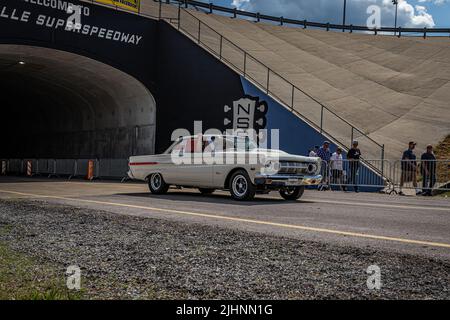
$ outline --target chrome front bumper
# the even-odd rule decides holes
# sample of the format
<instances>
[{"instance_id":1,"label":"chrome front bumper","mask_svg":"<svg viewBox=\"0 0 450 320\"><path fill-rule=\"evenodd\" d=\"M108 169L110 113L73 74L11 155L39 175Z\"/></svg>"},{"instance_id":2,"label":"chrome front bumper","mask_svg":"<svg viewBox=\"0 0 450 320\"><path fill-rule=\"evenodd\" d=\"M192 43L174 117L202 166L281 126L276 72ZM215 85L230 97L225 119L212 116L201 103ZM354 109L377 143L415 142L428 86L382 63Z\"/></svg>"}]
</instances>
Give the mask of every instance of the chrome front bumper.
<instances>
[{"instance_id":1,"label":"chrome front bumper","mask_svg":"<svg viewBox=\"0 0 450 320\"><path fill-rule=\"evenodd\" d=\"M297 186L318 185L321 183L322 179L321 175L308 176L290 175L257 175L255 178L255 185L278 186Z\"/></svg>"}]
</instances>

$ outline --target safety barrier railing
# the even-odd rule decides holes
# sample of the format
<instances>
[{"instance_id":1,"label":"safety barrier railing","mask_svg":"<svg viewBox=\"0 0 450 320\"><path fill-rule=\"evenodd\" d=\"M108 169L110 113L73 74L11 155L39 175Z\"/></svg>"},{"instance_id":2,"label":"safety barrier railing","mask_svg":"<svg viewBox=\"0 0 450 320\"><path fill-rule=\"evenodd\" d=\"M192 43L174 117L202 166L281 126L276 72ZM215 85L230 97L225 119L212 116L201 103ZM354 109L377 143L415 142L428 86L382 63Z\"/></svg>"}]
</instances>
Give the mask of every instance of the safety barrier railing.
<instances>
[{"instance_id":1,"label":"safety barrier railing","mask_svg":"<svg viewBox=\"0 0 450 320\"><path fill-rule=\"evenodd\" d=\"M353 190L355 191L360 190L361 187L366 188L372 188L392 190L394 189L394 182L389 177L391 168L390 161L386 160L377 160L367 159L363 162L359 161L343 159L343 160L330 161L326 163L328 181L328 185L332 187L338 187L343 190ZM385 171L385 175L384 176L370 169L372 167L383 167Z\"/></svg>"},{"instance_id":2,"label":"safety barrier railing","mask_svg":"<svg viewBox=\"0 0 450 320\"><path fill-rule=\"evenodd\" d=\"M393 169L393 179L396 183L396 192L401 192L405 189L411 189L420 192L429 193L436 189L450 191L450 160L399 160L392 163Z\"/></svg>"},{"instance_id":3,"label":"safety barrier railing","mask_svg":"<svg viewBox=\"0 0 450 320\"><path fill-rule=\"evenodd\" d=\"M305 29L309 27L323 29L327 31L334 30L353 32L356 31L373 33L375 35L380 33L387 34L393 34L399 37L405 34L419 35L426 38L428 34L445 34L446 36L450 36L450 28L422 28L388 27L370 28L367 26L348 24L342 24L324 23L287 18L282 16L278 17L260 13L261 12L251 12L223 6L192 0L154 0L152 1L169 4L174 4L186 7L200 8L209 13L213 13L215 12L227 14L234 18L242 17L245 18L252 18L256 22L264 21L273 22L282 25L288 24L294 26L298 26ZM146 1L140 0L144 3Z\"/></svg>"},{"instance_id":4,"label":"safety barrier railing","mask_svg":"<svg viewBox=\"0 0 450 320\"><path fill-rule=\"evenodd\" d=\"M123 180L127 176L128 166L128 159L4 159L0 161L1 168L5 167L7 169L1 171L1 175L18 175L51 177L68 178L66 179L79 178L85 178L90 180L103 178L104 179L119 179Z\"/></svg>"},{"instance_id":5,"label":"safety barrier railing","mask_svg":"<svg viewBox=\"0 0 450 320\"><path fill-rule=\"evenodd\" d=\"M334 190L376 190L383 191L390 194L396 194L408 190L421 193L431 193L439 191L450 191L450 160L418 160L414 161L406 160L366 160L362 162L343 159L345 160L322 162L322 168L321 172L323 179L319 189ZM369 162L372 166L377 167L381 166L380 161L385 169L385 177L378 174L365 165Z\"/></svg>"}]
</instances>

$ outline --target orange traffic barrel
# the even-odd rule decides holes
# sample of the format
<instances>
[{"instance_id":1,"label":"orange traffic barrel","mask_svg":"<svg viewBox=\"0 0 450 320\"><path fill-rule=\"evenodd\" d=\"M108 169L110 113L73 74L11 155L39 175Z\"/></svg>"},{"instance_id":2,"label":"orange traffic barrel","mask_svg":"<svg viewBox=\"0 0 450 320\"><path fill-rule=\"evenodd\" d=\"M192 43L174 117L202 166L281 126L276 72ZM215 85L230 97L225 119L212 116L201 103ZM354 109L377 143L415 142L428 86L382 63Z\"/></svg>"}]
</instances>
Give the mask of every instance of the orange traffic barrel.
<instances>
[{"instance_id":1,"label":"orange traffic barrel","mask_svg":"<svg viewBox=\"0 0 450 320\"><path fill-rule=\"evenodd\" d=\"M87 180L93 180L94 176L94 168L95 170L94 160L88 160L87 176L86 177Z\"/></svg>"}]
</instances>

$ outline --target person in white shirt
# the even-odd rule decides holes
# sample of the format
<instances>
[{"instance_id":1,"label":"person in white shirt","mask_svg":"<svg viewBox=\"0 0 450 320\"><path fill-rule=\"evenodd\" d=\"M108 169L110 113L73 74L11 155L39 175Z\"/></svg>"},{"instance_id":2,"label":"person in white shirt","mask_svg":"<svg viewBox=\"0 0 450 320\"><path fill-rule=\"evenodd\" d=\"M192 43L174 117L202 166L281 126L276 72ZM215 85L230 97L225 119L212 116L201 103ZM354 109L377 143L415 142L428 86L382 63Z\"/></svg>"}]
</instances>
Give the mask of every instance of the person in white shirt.
<instances>
[{"instance_id":1,"label":"person in white shirt","mask_svg":"<svg viewBox=\"0 0 450 320\"><path fill-rule=\"evenodd\" d=\"M338 147L336 151L332 155L330 159L330 166L331 170L332 184L335 184L341 186L341 189L345 191L345 187L343 185L342 187L344 174L343 162L342 149Z\"/></svg>"},{"instance_id":2,"label":"person in white shirt","mask_svg":"<svg viewBox=\"0 0 450 320\"><path fill-rule=\"evenodd\" d=\"M317 153L318 149L319 151L319 146L315 146L313 150L310 150L309 155L309 157L316 157L318 156Z\"/></svg>"}]
</instances>

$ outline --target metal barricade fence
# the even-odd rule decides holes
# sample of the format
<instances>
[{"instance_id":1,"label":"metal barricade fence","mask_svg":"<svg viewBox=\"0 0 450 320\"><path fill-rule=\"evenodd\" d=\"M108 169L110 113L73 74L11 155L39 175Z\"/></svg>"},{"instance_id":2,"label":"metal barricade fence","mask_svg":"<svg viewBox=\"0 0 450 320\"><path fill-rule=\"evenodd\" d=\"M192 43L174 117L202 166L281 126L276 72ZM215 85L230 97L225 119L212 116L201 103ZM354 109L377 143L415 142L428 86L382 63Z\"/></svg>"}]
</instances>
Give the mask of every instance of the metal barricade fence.
<instances>
[{"instance_id":1,"label":"metal barricade fence","mask_svg":"<svg viewBox=\"0 0 450 320\"><path fill-rule=\"evenodd\" d=\"M56 174L59 176L67 176L69 180L73 177L75 173L76 161L75 159L56 159Z\"/></svg>"},{"instance_id":2,"label":"metal barricade fence","mask_svg":"<svg viewBox=\"0 0 450 320\"><path fill-rule=\"evenodd\" d=\"M89 160L87 159L78 159L74 161L74 171L72 176L75 177L86 177L88 173L88 164Z\"/></svg>"},{"instance_id":3,"label":"metal barricade fence","mask_svg":"<svg viewBox=\"0 0 450 320\"><path fill-rule=\"evenodd\" d=\"M37 174L39 175L43 175L48 174L48 159L37 159L38 170Z\"/></svg>"},{"instance_id":4,"label":"metal barricade fence","mask_svg":"<svg viewBox=\"0 0 450 320\"><path fill-rule=\"evenodd\" d=\"M37 174L43 176L47 176L49 177L56 176L56 160L54 159L38 159L37 162L38 166L38 170Z\"/></svg>"},{"instance_id":5,"label":"metal barricade fence","mask_svg":"<svg viewBox=\"0 0 450 320\"><path fill-rule=\"evenodd\" d=\"M373 191L386 189L389 193L393 188L394 184L390 177L392 169L391 164L388 160L370 160L364 159L364 162L352 160L345 159L333 161L332 159L327 165L328 167L328 181L330 187L339 188L346 190L360 190L369 191L369 187ZM384 175L381 175L379 171L378 171L373 168L383 168Z\"/></svg>"},{"instance_id":6,"label":"metal barricade fence","mask_svg":"<svg viewBox=\"0 0 450 320\"><path fill-rule=\"evenodd\" d=\"M7 160L7 174L22 174L23 172L22 170L23 166L22 164L23 160L21 159L11 159Z\"/></svg>"},{"instance_id":7,"label":"metal barricade fence","mask_svg":"<svg viewBox=\"0 0 450 320\"><path fill-rule=\"evenodd\" d=\"M322 180L318 187L319 190L329 189L329 174L330 172L329 167L329 163L326 161L322 160L321 162L321 166L320 175L322 176Z\"/></svg>"},{"instance_id":8,"label":"metal barricade fence","mask_svg":"<svg viewBox=\"0 0 450 320\"><path fill-rule=\"evenodd\" d=\"M437 190L444 191L450 191L450 160L422 160L398 160L393 163L393 173L395 184L395 191L403 191L403 189L413 189L416 191L426 193L431 193Z\"/></svg>"},{"instance_id":9,"label":"metal barricade fence","mask_svg":"<svg viewBox=\"0 0 450 320\"><path fill-rule=\"evenodd\" d=\"M98 177L103 178L118 178L123 179L127 177L128 165L128 159L100 159L98 167Z\"/></svg>"}]
</instances>

